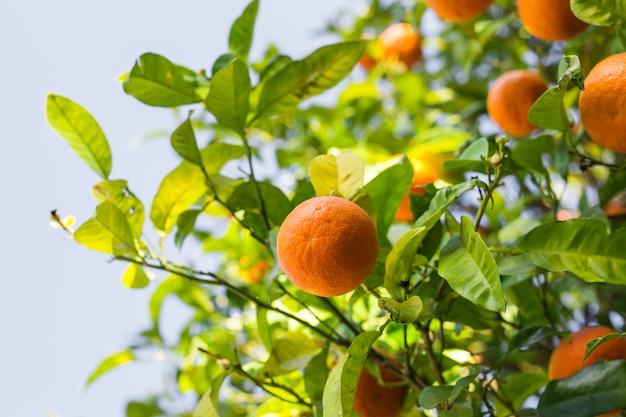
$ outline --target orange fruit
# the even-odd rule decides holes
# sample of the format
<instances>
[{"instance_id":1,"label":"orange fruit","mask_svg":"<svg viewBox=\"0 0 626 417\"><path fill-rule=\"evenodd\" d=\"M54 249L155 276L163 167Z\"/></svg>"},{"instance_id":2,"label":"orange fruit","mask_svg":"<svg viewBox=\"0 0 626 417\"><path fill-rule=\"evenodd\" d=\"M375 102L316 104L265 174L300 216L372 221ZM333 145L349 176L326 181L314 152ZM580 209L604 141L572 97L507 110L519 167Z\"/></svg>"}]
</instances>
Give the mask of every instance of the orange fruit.
<instances>
[{"instance_id":1,"label":"orange fruit","mask_svg":"<svg viewBox=\"0 0 626 417\"><path fill-rule=\"evenodd\" d=\"M518 0L517 7L520 19L525 28L534 36L545 41L562 41L567 40L587 29L588 24L578 19L573 13L570 7L570 0Z\"/></svg>"},{"instance_id":2,"label":"orange fruit","mask_svg":"<svg viewBox=\"0 0 626 417\"><path fill-rule=\"evenodd\" d=\"M426 5L430 8L443 20L447 20L455 22L461 22L473 19L484 12L493 2L495 0L425 0Z\"/></svg>"},{"instance_id":3,"label":"orange fruit","mask_svg":"<svg viewBox=\"0 0 626 417\"><path fill-rule=\"evenodd\" d=\"M365 368L363 368L357 384L355 395L354 409L362 417L397 417L402 411L404 400L407 394L408 389L406 385L400 386L383 386L379 384L377 379ZM379 365L378 367L382 381L386 383L393 383L402 381L401 377Z\"/></svg>"},{"instance_id":4,"label":"orange fruit","mask_svg":"<svg viewBox=\"0 0 626 417\"><path fill-rule=\"evenodd\" d=\"M433 165L428 162L413 155L407 155L413 169L412 185L408 191L415 194L422 195L427 191L422 186L435 182L439 177L438 172ZM410 198L407 193L403 199L395 215L395 220L398 221L409 222L413 221L413 215L410 206ZM385 167L389 167L400 162L403 156L402 154L392 156L385 164Z\"/></svg>"},{"instance_id":5,"label":"orange fruit","mask_svg":"<svg viewBox=\"0 0 626 417\"><path fill-rule=\"evenodd\" d=\"M588 134L593 141L606 148L619 152L626 153L626 114L622 111L626 105L626 52L608 56L593 67L585 80L585 89L581 93L579 99L579 108L582 122Z\"/></svg>"},{"instance_id":6,"label":"orange fruit","mask_svg":"<svg viewBox=\"0 0 626 417\"><path fill-rule=\"evenodd\" d=\"M279 262L285 274L300 289L311 294L326 297L342 295L353 290L363 283L375 265L378 252L378 241L376 228L370 216L358 205L346 199L332 196L322 196L312 198L303 202L287 215L280 228L277 237L277 253Z\"/></svg>"},{"instance_id":7,"label":"orange fruit","mask_svg":"<svg viewBox=\"0 0 626 417\"><path fill-rule=\"evenodd\" d=\"M498 124L505 133L517 137L524 137L532 133L537 128L527 119L528 112L537 99L548 89L546 82L536 73L525 70L513 70L505 73L494 82L489 89L487 97L487 111L494 122Z\"/></svg>"},{"instance_id":8,"label":"orange fruit","mask_svg":"<svg viewBox=\"0 0 626 417\"><path fill-rule=\"evenodd\" d=\"M570 335L571 341L563 339L552 353L549 361L548 374L550 380L564 378L572 375L579 371L580 366L585 367L598 360L607 360L626 359L626 338L618 338L610 340L602 344L593 351L582 364L587 342L595 338L604 336L608 334L615 333L615 330L602 326L588 326ZM619 409L604 413L597 417L607 417L619 413Z\"/></svg>"},{"instance_id":9,"label":"orange fruit","mask_svg":"<svg viewBox=\"0 0 626 417\"><path fill-rule=\"evenodd\" d=\"M416 63L422 59L422 53L420 43L420 36L409 23L395 23L386 28L380 35L378 39L378 47L380 58L388 62L402 62L408 70Z\"/></svg>"}]
</instances>

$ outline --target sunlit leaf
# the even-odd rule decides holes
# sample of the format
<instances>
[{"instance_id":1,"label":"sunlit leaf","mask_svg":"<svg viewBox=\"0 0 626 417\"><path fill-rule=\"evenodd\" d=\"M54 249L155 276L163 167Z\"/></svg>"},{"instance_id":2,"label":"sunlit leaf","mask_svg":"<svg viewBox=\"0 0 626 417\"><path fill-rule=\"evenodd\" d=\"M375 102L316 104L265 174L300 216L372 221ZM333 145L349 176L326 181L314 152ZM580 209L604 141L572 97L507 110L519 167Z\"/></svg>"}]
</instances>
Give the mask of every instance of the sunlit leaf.
<instances>
[{"instance_id":1,"label":"sunlit leaf","mask_svg":"<svg viewBox=\"0 0 626 417\"><path fill-rule=\"evenodd\" d=\"M256 184L252 182L246 182L237 187L232 193L228 199L227 204L231 211L240 213L243 223L258 235L266 238L268 232L259 199L259 195L263 199L265 211L270 228L281 224L285 216L289 201L282 191L276 187L268 183L262 182ZM257 186L259 192L257 195Z\"/></svg>"},{"instance_id":2,"label":"sunlit leaf","mask_svg":"<svg viewBox=\"0 0 626 417\"><path fill-rule=\"evenodd\" d=\"M319 345L302 333L296 332L287 332L280 338L274 341L273 348L269 358L259 372L264 377L272 377L292 372L303 368L320 350Z\"/></svg>"},{"instance_id":3,"label":"sunlit leaf","mask_svg":"<svg viewBox=\"0 0 626 417\"><path fill-rule=\"evenodd\" d=\"M545 326L529 326L521 329L510 339L507 353L510 353L521 348L523 348L555 335L556 333L553 328Z\"/></svg>"},{"instance_id":4,"label":"sunlit leaf","mask_svg":"<svg viewBox=\"0 0 626 417\"><path fill-rule=\"evenodd\" d=\"M78 156L102 178L107 179L111 171L112 159L110 148L107 140L100 126L90 113L80 105L71 100L61 96L48 94L46 104L46 114L48 122L54 131L66 141Z\"/></svg>"},{"instance_id":5,"label":"sunlit leaf","mask_svg":"<svg viewBox=\"0 0 626 417\"><path fill-rule=\"evenodd\" d=\"M211 87L208 95L205 101L206 108L214 115L220 124L232 129L241 136L245 136L246 119L249 109L249 97L251 89L251 84L247 65L239 59L235 59L215 74L211 81Z\"/></svg>"},{"instance_id":6,"label":"sunlit leaf","mask_svg":"<svg viewBox=\"0 0 626 417\"><path fill-rule=\"evenodd\" d=\"M575 16L588 23L597 26L611 26L626 23L626 1L622 0L570 0L572 10Z\"/></svg>"},{"instance_id":7,"label":"sunlit leaf","mask_svg":"<svg viewBox=\"0 0 626 417\"><path fill-rule=\"evenodd\" d=\"M426 409L431 409L440 406L446 408L453 404L461 393L466 390L470 383L475 379L479 372L479 368L472 368L469 375L459 379L454 385L428 386L421 391L419 399L420 405Z\"/></svg>"},{"instance_id":8,"label":"sunlit leaf","mask_svg":"<svg viewBox=\"0 0 626 417\"><path fill-rule=\"evenodd\" d=\"M601 220L580 218L566 221L549 222L534 229L519 241L517 248L527 253L530 262L540 267L554 272L569 271L587 282L607 282L617 284L626 284L626 258L623 251L626 246L626 229L620 229L609 235L606 230L606 226Z\"/></svg>"},{"instance_id":9,"label":"sunlit leaf","mask_svg":"<svg viewBox=\"0 0 626 417\"><path fill-rule=\"evenodd\" d=\"M110 180L103 181L95 185L92 189L92 193L94 197L99 203L108 200L115 204L126 218L131 227L134 236L139 238L142 234L145 216L145 212L143 204L129 188L126 180Z\"/></svg>"},{"instance_id":10,"label":"sunlit leaf","mask_svg":"<svg viewBox=\"0 0 626 417\"><path fill-rule=\"evenodd\" d=\"M542 416L549 417L560 417L572 414L574 409L576 417L593 417L617 408L626 408L626 361L619 360L611 361L598 361L591 364L577 373L567 378L553 380L547 386L540 398L537 409Z\"/></svg>"},{"instance_id":11,"label":"sunlit leaf","mask_svg":"<svg viewBox=\"0 0 626 417\"><path fill-rule=\"evenodd\" d=\"M259 1L255 0L250 2L241 15L234 22L230 30L228 42L230 50L236 54L236 56L246 61L252 42L255 23L257 16Z\"/></svg>"},{"instance_id":12,"label":"sunlit leaf","mask_svg":"<svg viewBox=\"0 0 626 417\"><path fill-rule=\"evenodd\" d=\"M366 42L358 41L324 46L315 51L303 60L290 62L273 75L265 83L259 100L256 119L262 116L267 116L288 111L292 109L305 99L318 94L334 86L349 74L365 49Z\"/></svg>"},{"instance_id":13,"label":"sunlit leaf","mask_svg":"<svg viewBox=\"0 0 626 417\"><path fill-rule=\"evenodd\" d=\"M199 209L190 209L180 214L177 219L176 226L175 243L178 248L182 247L183 243L189 234L193 231L196 221L198 217L203 211Z\"/></svg>"},{"instance_id":14,"label":"sunlit leaf","mask_svg":"<svg viewBox=\"0 0 626 417\"><path fill-rule=\"evenodd\" d=\"M324 389L323 398L323 416L327 417L348 416L352 415L353 406L357 383L369 352L373 344L380 336L379 331L370 331L359 334L352 342L347 352L330 373Z\"/></svg>"},{"instance_id":15,"label":"sunlit leaf","mask_svg":"<svg viewBox=\"0 0 626 417\"><path fill-rule=\"evenodd\" d=\"M405 297L405 292L401 283L409 281L413 263L413 258L417 255L417 251L426 233L426 228L423 226L411 229L404 234L393 247L387 257L385 263L385 286L390 295L397 300L401 300Z\"/></svg>"},{"instance_id":16,"label":"sunlit leaf","mask_svg":"<svg viewBox=\"0 0 626 417\"><path fill-rule=\"evenodd\" d=\"M128 349L115 353L109 356L102 360L94 372L92 372L88 378L84 388L88 387L97 379L106 373L113 369L131 362L135 360L135 355L131 349Z\"/></svg>"},{"instance_id":17,"label":"sunlit leaf","mask_svg":"<svg viewBox=\"0 0 626 417\"><path fill-rule=\"evenodd\" d=\"M193 417L219 417L218 406L218 394L222 385L227 377L228 377L231 372L227 371L221 373L213 379L211 389L204 393L200 399L193 414Z\"/></svg>"},{"instance_id":18,"label":"sunlit leaf","mask_svg":"<svg viewBox=\"0 0 626 417\"><path fill-rule=\"evenodd\" d=\"M457 169L462 168L470 171L485 172L485 162L483 162L489 155L489 144L486 138L480 138L467 147L456 159L452 159L445 161L443 165L444 169Z\"/></svg>"},{"instance_id":19,"label":"sunlit leaf","mask_svg":"<svg viewBox=\"0 0 626 417\"><path fill-rule=\"evenodd\" d=\"M242 145L238 145L222 142L211 142L208 146L201 150L202 159L204 164L204 167L207 173L212 176L219 173L225 164L234 159L242 158L246 153L245 149Z\"/></svg>"},{"instance_id":20,"label":"sunlit leaf","mask_svg":"<svg viewBox=\"0 0 626 417\"><path fill-rule=\"evenodd\" d=\"M184 159L196 165L202 165L202 159L196 140L195 134L191 122L190 117L188 117L172 134L170 138L170 142L173 149Z\"/></svg>"},{"instance_id":21,"label":"sunlit leaf","mask_svg":"<svg viewBox=\"0 0 626 417\"><path fill-rule=\"evenodd\" d=\"M152 203L150 214L150 218L159 234L162 236L169 234L180 215L208 194L208 190L205 182L205 178L200 168L184 160L180 165L164 177L157 192Z\"/></svg>"},{"instance_id":22,"label":"sunlit leaf","mask_svg":"<svg viewBox=\"0 0 626 417\"><path fill-rule=\"evenodd\" d=\"M492 311L503 311L505 307L500 278L496 262L478 233L474 231L473 225L469 217L463 216L461 222L461 233L452 237L442 250L440 255L439 274L446 280L453 290L476 305Z\"/></svg>"},{"instance_id":23,"label":"sunlit leaf","mask_svg":"<svg viewBox=\"0 0 626 417\"><path fill-rule=\"evenodd\" d=\"M409 324L417 320L422 310L422 301L420 297L415 295L401 302L385 297L381 297L378 301L379 308L389 313L392 320L397 323L402 324Z\"/></svg>"},{"instance_id":24,"label":"sunlit leaf","mask_svg":"<svg viewBox=\"0 0 626 417\"><path fill-rule=\"evenodd\" d=\"M309 361L304 370L304 379L306 391L316 408L322 409L323 394L325 385L328 378L329 369L327 365L328 349L323 349Z\"/></svg>"},{"instance_id":25,"label":"sunlit leaf","mask_svg":"<svg viewBox=\"0 0 626 417\"><path fill-rule=\"evenodd\" d=\"M312 183L318 196L323 196L330 195L332 191L337 191L344 195L363 186L364 176L364 167L363 162L357 154L350 152L343 152L337 156L331 155L319 155L312 160L309 167L309 176Z\"/></svg>"},{"instance_id":26,"label":"sunlit leaf","mask_svg":"<svg viewBox=\"0 0 626 417\"><path fill-rule=\"evenodd\" d=\"M153 53L145 53L137 60L123 86L125 92L148 105L162 107L174 107L201 102L201 97L196 94L194 82L188 80L196 75L189 70L174 64L164 57Z\"/></svg>"},{"instance_id":27,"label":"sunlit leaf","mask_svg":"<svg viewBox=\"0 0 626 417\"><path fill-rule=\"evenodd\" d=\"M150 281L149 277L142 267L138 266L137 264L131 263L125 270L122 277L122 282L125 287L135 289L140 288L144 288L149 285Z\"/></svg>"},{"instance_id":28,"label":"sunlit leaf","mask_svg":"<svg viewBox=\"0 0 626 417\"><path fill-rule=\"evenodd\" d=\"M96 209L96 215L88 220L79 227L74 234L74 237L77 242L93 250L110 254L136 254L135 242L131 228L125 216L113 202L107 200L99 204Z\"/></svg>"}]
</instances>

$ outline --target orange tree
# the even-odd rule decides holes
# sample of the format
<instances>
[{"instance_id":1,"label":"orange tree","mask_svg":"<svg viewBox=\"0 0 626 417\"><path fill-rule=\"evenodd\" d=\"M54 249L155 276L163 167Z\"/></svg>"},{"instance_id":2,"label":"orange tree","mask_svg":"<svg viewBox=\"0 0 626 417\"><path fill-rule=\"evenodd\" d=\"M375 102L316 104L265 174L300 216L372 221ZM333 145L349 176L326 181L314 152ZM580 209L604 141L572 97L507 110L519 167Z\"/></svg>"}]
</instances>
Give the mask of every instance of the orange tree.
<instances>
[{"instance_id":1,"label":"orange tree","mask_svg":"<svg viewBox=\"0 0 626 417\"><path fill-rule=\"evenodd\" d=\"M626 0L562 0L587 27L566 41L550 42L535 37L523 25L513 0L497 0L477 15L458 23L442 20L422 1L377 1L326 26L338 41L294 58L269 45L261 60L249 59L259 1L252 1L234 22L224 52L210 68L188 68L153 52L141 55L124 77L123 90L145 105L170 108L182 122L169 136L181 163L165 174L151 201L140 201L132 191L132 181L112 176L109 143L94 117L72 100L52 93L47 99L47 117L51 126L103 180L94 186L95 215L73 227L71 217L53 211L51 218L80 244L128 265L121 280L125 286L153 291L147 311L154 326L139 334L139 342L105 358L88 379L88 384L114 368L156 351L176 368L162 392L129 401L127 416L340 416L381 414L412 416L591 416L626 408L626 363L622 360L598 360L570 376L549 381L547 370L551 351L574 331L595 324L614 330L587 343L585 355L612 339L622 337L626 312L626 233L623 211L603 208L623 205L626 179L623 149L626 136L609 126L623 126L625 83L607 73L592 84L615 104L596 109L593 100L583 101L595 122L611 134L611 150L589 138L578 112L578 98L592 67L605 58L623 52ZM301 290L283 273L275 252L282 222L302 201L324 196L348 199L360 206L374 225L378 250L326 251L313 257L305 250L282 248L303 269L320 270L326 279L363 257L365 281L356 280L347 293L326 298ZM510 139L487 114L486 93L497 78L512 70L528 70L540 75L550 86L523 116L535 129ZM394 23L408 23L419 35L421 60L410 67L380 53L375 38ZM161 305L166 297L178 297L193 313L173 345L163 341ZM408 157L390 166L388 160L398 153L429 162L437 171L436 181L410 193L414 172ZM350 225L361 225L341 210L330 214L340 234L352 234ZM412 219L399 222L394 216L408 194ZM367 70L355 65L365 53L368 57ZM199 245L203 259L191 257ZM288 224L291 231L299 231L298 221ZM189 262L176 262L181 251ZM326 100L309 99L324 92Z\"/></svg>"}]
</instances>

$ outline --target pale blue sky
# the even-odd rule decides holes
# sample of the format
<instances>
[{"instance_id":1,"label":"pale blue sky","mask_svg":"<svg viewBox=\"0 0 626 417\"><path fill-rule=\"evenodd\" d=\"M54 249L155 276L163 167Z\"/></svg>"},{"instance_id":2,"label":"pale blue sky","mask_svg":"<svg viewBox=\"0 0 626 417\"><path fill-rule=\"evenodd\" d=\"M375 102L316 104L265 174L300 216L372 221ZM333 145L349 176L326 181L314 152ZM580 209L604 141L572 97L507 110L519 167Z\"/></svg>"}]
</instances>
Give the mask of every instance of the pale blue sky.
<instances>
[{"instance_id":1,"label":"pale blue sky","mask_svg":"<svg viewBox=\"0 0 626 417\"><path fill-rule=\"evenodd\" d=\"M172 168L176 161L165 140L157 140L137 148L130 146L134 138L156 128L171 130L176 127L168 111L150 108L125 95L114 77L130 69L135 59L144 52L156 52L193 69L208 68L217 56L226 51L229 26L249 1L245 0L182 0L177 2L160 0L23 0L0 2L0 79L3 85L0 103L1 136L0 169L0 218L3 224L0 253L0 400L3 416L121 417L127 398L142 396L161 386L164 368L151 363L133 365L106 375L80 397L79 388L102 357L125 347L136 333L148 327L147 301L152 289L133 291L123 288L119 280L124 264L108 263L106 256L82 248L48 226L49 211L57 208L62 215L75 214L80 222L92 215L95 205L89 190L99 179L47 125L43 109L48 91L69 97L86 107L96 118L107 135L113 151L113 178L129 179L132 190L148 205L162 176ZM252 58L258 57L269 42L277 44L283 52L298 58L335 39L315 32L341 9L361 7L363 0L320 0L316 1L261 0ZM173 303L165 307L173 322L181 313Z\"/></svg>"}]
</instances>

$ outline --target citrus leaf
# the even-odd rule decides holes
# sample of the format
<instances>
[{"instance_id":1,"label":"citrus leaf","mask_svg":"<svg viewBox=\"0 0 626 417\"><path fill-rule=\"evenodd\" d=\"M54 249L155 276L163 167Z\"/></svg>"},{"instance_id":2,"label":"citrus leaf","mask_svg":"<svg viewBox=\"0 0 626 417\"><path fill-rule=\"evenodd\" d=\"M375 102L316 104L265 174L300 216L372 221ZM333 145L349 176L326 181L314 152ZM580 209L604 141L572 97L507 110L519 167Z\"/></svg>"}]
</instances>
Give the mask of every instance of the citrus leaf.
<instances>
[{"instance_id":1,"label":"citrus leaf","mask_svg":"<svg viewBox=\"0 0 626 417\"><path fill-rule=\"evenodd\" d=\"M559 81L558 84L564 88L567 84L566 80L571 80L580 90L584 90L584 76L580 60L577 55L564 55L559 63L558 72Z\"/></svg>"},{"instance_id":2,"label":"citrus leaf","mask_svg":"<svg viewBox=\"0 0 626 417\"><path fill-rule=\"evenodd\" d=\"M201 154L204 166L204 168L208 175L214 175L219 173L225 164L234 159L240 158L244 156L246 152L244 147L240 145L236 145L223 142L211 142L208 146L201 150Z\"/></svg>"},{"instance_id":3,"label":"citrus leaf","mask_svg":"<svg viewBox=\"0 0 626 417\"><path fill-rule=\"evenodd\" d=\"M575 16L588 23L597 26L611 26L626 23L626 1L622 0L570 0L571 8Z\"/></svg>"},{"instance_id":4,"label":"citrus leaf","mask_svg":"<svg viewBox=\"0 0 626 417\"><path fill-rule=\"evenodd\" d=\"M596 361L570 377L551 381L547 386L540 398L537 409L542 416L549 417L560 417L572 414L573 409L577 417L593 417L616 408L626 408L626 360L613 360L611 361Z\"/></svg>"},{"instance_id":5,"label":"citrus leaf","mask_svg":"<svg viewBox=\"0 0 626 417\"><path fill-rule=\"evenodd\" d=\"M337 191L345 196L350 192L363 187L364 177L364 167L363 162L357 154L350 152L343 152L337 156L329 155L320 155L315 157L310 163L309 172L310 180L314 187L317 196L323 196L330 195L332 191Z\"/></svg>"},{"instance_id":6,"label":"citrus leaf","mask_svg":"<svg viewBox=\"0 0 626 417\"><path fill-rule=\"evenodd\" d=\"M268 116L288 111L292 109L305 99L318 94L334 86L350 73L365 49L366 41L355 41L323 46L301 61L294 61L287 64L274 74L263 84L255 120L262 116Z\"/></svg>"},{"instance_id":7,"label":"citrus leaf","mask_svg":"<svg viewBox=\"0 0 626 417\"><path fill-rule=\"evenodd\" d=\"M262 238L266 238L268 233L256 189L257 186L264 202L265 212L270 228L280 225L286 215L286 210L289 205L289 200L280 189L268 183L254 183L251 181L242 184L233 190L227 201L227 205L232 212L237 212L242 211L242 213L237 213L240 217L243 224Z\"/></svg>"},{"instance_id":8,"label":"citrus leaf","mask_svg":"<svg viewBox=\"0 0 626 417\"><path fill-rule=\"evenodd\" d=\"M245 136L246 119L249 109L249 97L251 89L251 83L247 65L239 59L235 59L215 74L211 81L211 87L208 95L205 101L205 106L216 118L219 123L233 130L243 137Z\"/></svg>"},{"instance_id":9,"label":"citrus leaf","mask_svg":"<svg viewBox=\"0 0 626 417\"><path fill-rule=\"evenodd\" d=\"M489 145L486 138L480 138L474 142L464 150L458 158L445 161L442 167L447 170L452 169L457 169L461 168L472 171L483 172L485 171L485 163L482 161L487 158L489 154Z\"/></svg>"},{"instance_id":10,"label":"citrus leaf","mask_svg":"<svg viewBox=\"0 0 626 417\"><path fill-rule=\"evenodd\" d=\"M426 409L432 409L440 406L446 408L455 402L458 397L469 385L476 377L480 371L478 368L471 368L470 374L460 379L453 385L430 386L423 389L420 394L419 401L420 405Z\"/></svg>"},{"instance_id":11,"label":"citrus leaf","mask_svg":"<svg viewBox=\"0 0 626 417\"><path fill-rule=\"evenodd\" d=\"M569 126L569 121L567 117L563 103L563 100L566 90L557 85L548 89L539 97L530 109L528 115L528 120L534 125L541 128L562 131L566 130Z\"/></svg>"},{"instance_id":12,"label":"citrus leaf","mask_svg":"<svg viewBox=\"0 0 626 417\"><path fill-rule=\"evenodd\" d=\"M439 189L430 203L429 209L422 214L414 223L415 227L423 226L429 231L441 218L449 207L453 204L466 192L471 190L482 183L478 179L473 179L468 181L452 186Z\"/></svg>"},{"instance_id":13,"label":"citrus leaf","mask_svg":"<svg viewBox=\"0 0 626 417\"><path fill-rule=\"evenodd\" d=\"M530 326L520 329L510 340L507 353L509 353L536 343L547 338L555 335L556 333L553 328L545 326L539 326Z\"/></svg>"},{"instance_id":14,"label":"citrus leaf","mask_svg":"<svg viewBox=\"0 0 626 417\"><path fill-rule=\"evenodd\" d=\"M422 299L418 296L415 295L402 302L399 302L386 297L381 297L378 301L379 308L389 313L392 320L397 323L402 324L408 324L414 322L419 316L422 310Z\"/></svg>"},{"instance_id":15,"label":"citrus leaf","mask_svg":"<svg viewBox=\"0 0 626 417\"><path fill-rule=\"evenodd\" d=\"M136 264L130 263L124 272L122 278L122 283L125 287L135 289L140 288L144 288L149 285L150 279L144 270Z\"/></svg>"},{"instance_id":16,"label":"citrus leaf","mask_svg":"<svg viewBox=\"0 0 626 417\"><path fill-rule=\"evenodd\" d=\"M178 248L181 248L184 242L187 237L194 229L195 224L198 217L203 211L199 209L190 209L180 214L177 219L176 224L175 243Z\"/></svg>"},{"instance_id":17,"label":"citrus leaf","mask_svg":"<svg viewBox=\"0 0 626 417\"><path fill-rule=\"evenodd\" d=\"M402 199L407 193L411 186L413 175L413 170L408 158L404 157L400 163L385 170L365 185L365 189L371 196L375 211L377 220L377 229L380 242L387 242L386 234L391 224L393 223L395 215L401 203Z\"/></svg>"},{"instance_id":18,"label":"citrus leaf","mask_svg":"<svg viewBox=\"0 0 626 417\"><path fill-rule=\"evenodd\" d=\"M582 364L586 360L589 355L599 346L604 343L610 340L625 337L626 333L613 333L600 337L594 338L586 343L586 348L585 353L581 362Z\"/></svg>"},{"instance_id":19,"label":"citrus leaf","mask_svg":"<svg viewBox=\"0 0 626 417\"><path fill-rule=\"evenodd\" d=\"M131 362L135 360L135 355L131 349L128 349L115 353L103 359L94 372L91 373L86 382L84 388L88 388L93 382L104 374L108 372L113 369Z\"/></svg>"},{"instance_id":20,"label":"citrus leaf","mask_svg":"<svg viewBox=\"0 0 626 417\"><path fill-rule=\"evenodd\" d=\"M380 332L376 331L368 331L360 334L353 340L347 352L333 369L330 374L324 388L323 397L323 417L351 416L353 407L357 384L366 359L373 344L380 336Z\"/></svg>"},{"instance_id":21,"label":"citrus leaf","mask_svg":"<svg viewBox=\"0 0 626 417\"><path fill-rule=\"evenodd\" d=\"M218 396L220 389L226 378L230 375L230 371L225 371L216 376L212 381L211 388L203 394L199 401L193 414L193 417L219 417L218 408Z\"/></svg>"},{"instance_id":22,"label":"citrus leaf","mask_svg":"<svg viewBox=\"0 0 626 417\"><path fill-rule=\"evenodd\" d=\"M439 273L448 283L455 292L478 306L493 311L503 311L505 307L500 278L497 265L492 255L480 236L475 230L469 217L463 216L461 220L461 233L452 237L441 251L439 269Z\"/></svg>"},{"instance_id":23,"label":"citrus leaf","mask_svg":"<svg viewBox=\"0 0 626 417\"><path fill-rule=\"evenodd\" d=\"M82 106L67 98L49 93L46 103L46 115L48 122L54 131L67 142L77 155L103 179L107 179L110 173L112 165L112 157L109 144L100 126L90 113Z\"/></svg>"},{"instance_id":24,"label":"citrus leaf","mask_svg":"<svg viewBox=\"0 0 626 417\"><path fill-rule=\"evenodd\" d=\"M205 178L200 168L184 160L180 165L164 177L157 192L152 203L150 214L150 218L158 233L163 237L169 234L180 215L208 194L208 190L205 184Z\"/></svg>"},{"instance_id":25,"label":"citrus leaf","mask_svg":"<svg viewBox=\"0 0 626 417\"><path fill-rule=\"evenodd\" d=\"M259 372L264 377L270 378L288 373L304 368L309 361L320 351L320 347L314 340L310 339L300 332L286 332L283 336L275 341L269 358Z\"/></svg>"},{"instance_id":26,"label":"citrus leaf","mask_svg":"<svg viewBox=\"0 0 626 417\"><path fill-rule=\"evenodd\" d=\"M153 53L145 53L137 60L123 86L124 91L147 105L162 107L175 107L183 105L198 103L202 101L195 91L196 85L188 79L196 76L192 71L174 64L164 57Z\"/></svg>"},{"instance_id":27,"label":"citrus leaf","mask_svg":"<svg viewBox=\"0 0 626 417\"><path fill-rule=\"evenodd\" d=\"M170 142L173 149L184 159L196 165L202 165L202 159L196 140L195 134L191 122L190 117L188 117L172 134L170 138Z\"/></svg>"},{"instance_id":28,"label":"citrus leaf","mask_svg":"<svg viewBox=\"0 0 626 417\"><path fill-rule=\"evenodd\" d=\"M142 235L145 216L145 212L143 204L130 190L126 180L107 180L96 184L92 189L92 193L95 199L100 203L108 200L115 204L126 218L130 226L134 236L138 237Z\"/></svg>"},{"instance_id":29,"label":"citrus leaf","mask_svg":"<svg viewBox=\"0 0 626 417\"><path fill-rule=\"evenodd\" d=\"M403 300L405 293L402 287L401 282L409 280L413 264L413 260L424 237L426 228L423 226L411 229L404 234L393 247L387 257L385 263L385 276L384 278L385 286L390 295L397 300Z\"/></svg>"},{"instance_id":30,"label":"citrus leaf","mask_svg":"<svg viewBox=\"0 0 626 417\"><path fill-rule=\"evenodd\" d=\"M96 215L88 220L79 227L74 234L74 237L77 242L93 250L110 254L129 254L136 255L135 242L131 228L126 218L117 206L112 202L107 200L99 204L96 208Z\"/></svg>"},{"instance_id":31,"label":"citrus leaf","mask_svg":"<svg viewBox=\"0 0 626 417\"><path fill-rule=\"evenodd\" d=\"M317 409L321 410L323 406L323 394L325 385L328 378L328 374L329 370L327 365L328 349L325 348L312 358L306 366L304 370L304 378L305 388L314 405Z\"/></svg>"},{"instance_id":32,"label":"citrus leaf","mask_svg":"<svg viewBox=\"0 0 626 417\"><path fill-rule=\"evenodd\" d=\"M623 251L626 246L626 229L621 229L609 235L603 222L599 220L587 218L580 218L561 222L557 221L546 223L534 229L518 242L517 249L527 252L529 261L542 268L555 272L568 271L588 282L607 282L617 284L626 284L626 258Z\"/></svg>"},{"instance_id":33,"label":"citrus leaf","mask_svg":"<svg viewBox=\"0 0 626 417\"><path fill-rule=\"evenodd\" d=\"M541 136L539 138L533 139L528 138L522 141L515 142L514 147L511 151L511 156L514 162L524 168L534 172L541 173L545 172L545 168L543 164L542 157L546 153L551 154L554 150L555 147L554 142L550 136Z\"/></svg>"},{"instance_id":34,"label":"citrus leaf","mask_svg":"<svg viewBox=\"0 0 626 417\"><path fill-rule=\"evenodd\" d=\"M250 2L241 15L234 22L230 30L228 42L230 51L236 54L236 56L245 61L246 61L249 53L253 37L254 27L258 11L259 0L255 0Z\"/></svg>"}]
</instances>

